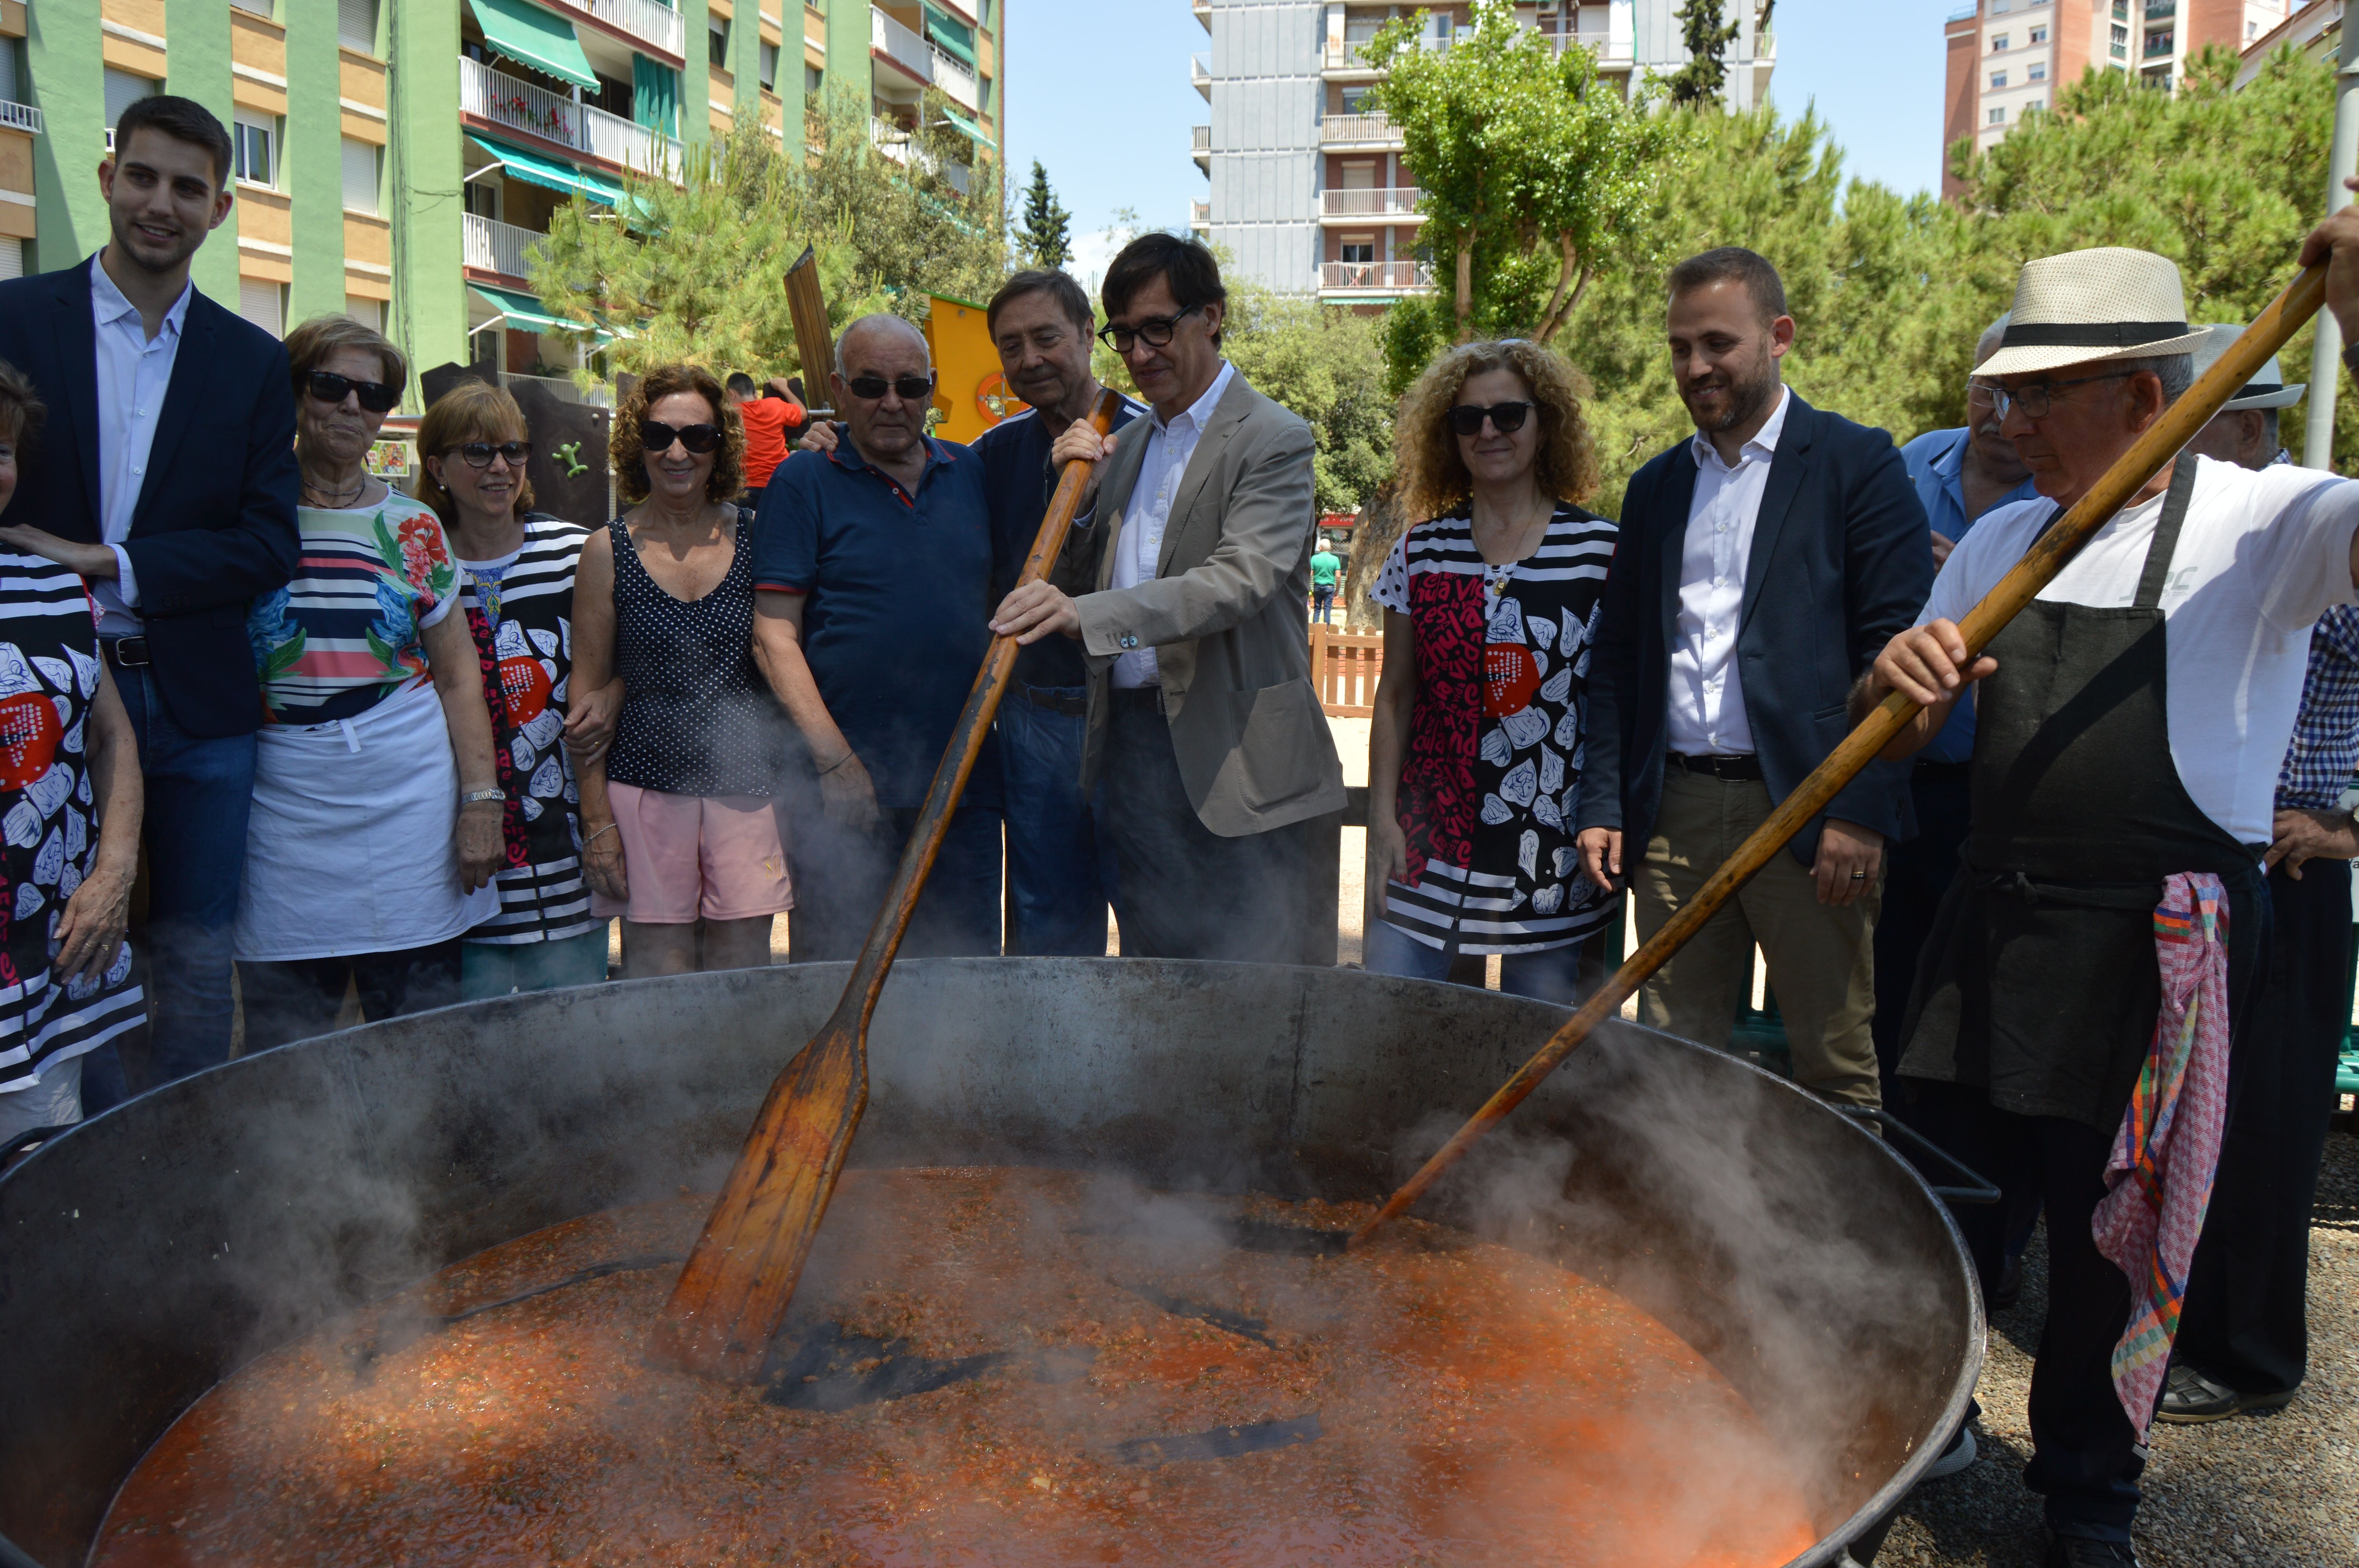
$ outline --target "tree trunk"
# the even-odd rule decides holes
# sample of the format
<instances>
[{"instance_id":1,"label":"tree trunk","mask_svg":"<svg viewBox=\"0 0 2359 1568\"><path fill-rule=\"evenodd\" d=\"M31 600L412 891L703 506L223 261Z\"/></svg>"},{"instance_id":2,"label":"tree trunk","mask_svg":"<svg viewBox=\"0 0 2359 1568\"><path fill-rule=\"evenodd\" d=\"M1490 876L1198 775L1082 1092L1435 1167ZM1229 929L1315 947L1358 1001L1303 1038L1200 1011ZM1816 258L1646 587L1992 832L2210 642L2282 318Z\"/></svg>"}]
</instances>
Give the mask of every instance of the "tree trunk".
<instances>
[{"instance_id":1,"label":"tree trunk","mask_svg":"<svg viewBox=\"0 0 2359 1568\"><path fill-rule=\"evenodd\" d=\"M1353 532L1342 598L1346 617L1344 630L1353 633L1381 633L1383 611L1370 600L1369 593L1396 542L1414 520L1404 515L1397 504L1397 486L1387 482L1363 502L1360 523Z\"/></svg>"},{"instance_id":2,"label":"tree trunk","mask_svg":"<svg viewBox=\"0 0 2359 1568\"><path fill-rule=\"evenodd\" d=\"M1473 263L1471 239L1462 243L1456 254L1455 282L1455 310L1457 321L1457 341L1463 343L1471 339L1473 330L1472 266Z\"/></svg>"}]
</instances>

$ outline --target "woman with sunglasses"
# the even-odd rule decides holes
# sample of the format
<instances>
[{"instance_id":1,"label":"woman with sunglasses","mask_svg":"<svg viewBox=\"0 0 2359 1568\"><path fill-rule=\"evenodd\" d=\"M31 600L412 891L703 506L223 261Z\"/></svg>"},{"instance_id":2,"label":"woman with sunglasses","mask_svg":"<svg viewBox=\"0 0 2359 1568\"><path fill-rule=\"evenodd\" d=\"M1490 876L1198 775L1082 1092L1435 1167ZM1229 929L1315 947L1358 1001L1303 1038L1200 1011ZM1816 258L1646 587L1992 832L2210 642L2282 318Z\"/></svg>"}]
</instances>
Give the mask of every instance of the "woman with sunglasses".
<instances>
[{"instance_id":1,"label":"woman with sunglasses","mask_svg":"<svg viewBox=\"0 0 2359 1568\"><path fill-rule=\"evenodd\" d=\"M373 1019L458 1000L461 935L498 911L490 880L502 862L502 805L481 671L459 601L459 568L436 514L370 473L365 460L406 382L406 360L381 334L343 315L308 320L287 339L297 403L300 557L289 585L254 601L246 620L268 721L261 730L235 944L248 1052L332 1029L349 985L356 983L364 1013Z\"/></svg>"},{"instance_id":2,"label":"woman with sunglasses","mask_svg":"<svg viewBox=\"0 0 2359 1568\"><path fill-rule=\"evenodd\" d=\"M1578 505L1596 490L1599 472L1582 410L1588 385L1560 356L1523 340L1457 346L1429 369L1406 397L1398 427L1400 504L1419 522L1395 546L1370 595L1385 611L1385 657L1371 727L1365 969L1441 980L1456 957L1500 956L1503 990L1571 1003L1582 942L1612 914L1603 894L1579 873L1572 814L1582 752L1587 655L1616 526Z\"/></svg>"},{"instance_id":3,"label":"woman with sunglasses","mask_svg":"<svg viewBox=\"0 0 2359 1568\"><path fill-rule=\"evenodd\" d=\"M493 755L505 799L498 913L462 939L461 995L465 1000L596 983L608 975L607 921L592 913L580 859L579 788L569 750L577 745L594 755L610 741L620 688L586 691L572 678L571 626L576 571L588 529L533 509L527 424L516 400L503 388L469 379L450 389L428 409L419 427L416 493L441 520L460 566L462 608L477 655L494 732Z\"/></svg>"},{"instance_id":4,"label":"woman with sunglasses","mask_svg":"<svg viewBox=\"0 0 2359 1568\"><path fill-rule=\"evenodd\" d=\"M626 978L767 965L774 916L794 904L774 805L774 763L785 720L754 660L753 513L733 502L742 487L744 431L714 376L699 366L671 365L647 373L616 413L610 453L618 493L636 504L586 541L575 596L574 681L594 690L619 676L625 694L611 750L580 765L584 867L602 914L622 914Z\"/></svg>"}]
</instances>

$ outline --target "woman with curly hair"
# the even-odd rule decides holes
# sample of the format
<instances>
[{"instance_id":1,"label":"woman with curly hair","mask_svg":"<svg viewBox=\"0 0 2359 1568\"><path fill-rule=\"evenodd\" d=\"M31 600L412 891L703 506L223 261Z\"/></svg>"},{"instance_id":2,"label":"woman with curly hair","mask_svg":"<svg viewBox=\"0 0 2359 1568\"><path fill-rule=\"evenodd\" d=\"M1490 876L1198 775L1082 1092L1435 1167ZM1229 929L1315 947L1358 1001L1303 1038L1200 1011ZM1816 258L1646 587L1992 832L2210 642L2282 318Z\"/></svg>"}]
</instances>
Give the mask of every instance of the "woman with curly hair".
<instances>
[{"instance_id":1,"label":"woman with curly hair","mask_svg":"<svg viewBox=\"0 0 2359 1568\"><path fill-rule=\"evenodd\" d=\"M489 881L502 863L502 811L489 715L474 648L459 605L459 569L442 524L429 507L397 492L367 470L366 458L406 383L405 357L377 331L345 315L309 319L286 340L297 406L300 553L292 581L252 602L246 621L267 721L260 731L234 945L248 1052L332 1030L351 984L371 1019L459 1000L460 936L499 908Z\"/></svg>"},{"instance_id":2,"label":"woman with curly hair","mask_svg":"<svg viewBox=\"0 0 2359 1568\"><path fill-rule=\"evenodd\" d=\"M1562 358L1529 341L1512 340L1456 346L1427 371L1408 395L1397 428L1401 505L1420 521L1397 542L1370 594L1385 613L1385 659L1372 720L1364 968L1375 972L1443 979L1456 957L1500 955L1503 990L1560 1002L1571 1002L1582 941L1611 916L1604 895L1579 874L1571 813L1582 754L1585 676L1598 600L1615 543L1615 524L1582 508L1599 482L1592 440L1582 414L1589 385Z\"/></svg>"},{"instance_id":3,"label":"woman with curly hair","mask_svg":"<svg viewBox=\"0 0 2359 1568\"><path fill-rule=\"evenodd\" d=\"M697 365L669 365L647 373L616 413L611 451L618 492L636 505L585 541L575 581L572 680L593 692L619 675L625 692L611 750L579 765L583 863L601 914L623 916L625 977L755 967L769 962L772 919L794 904L774 806L774 760L784 719L753 658L752 512L734 503L743 485L744 429L716 378Z\"/></svg>"}]
</instances>

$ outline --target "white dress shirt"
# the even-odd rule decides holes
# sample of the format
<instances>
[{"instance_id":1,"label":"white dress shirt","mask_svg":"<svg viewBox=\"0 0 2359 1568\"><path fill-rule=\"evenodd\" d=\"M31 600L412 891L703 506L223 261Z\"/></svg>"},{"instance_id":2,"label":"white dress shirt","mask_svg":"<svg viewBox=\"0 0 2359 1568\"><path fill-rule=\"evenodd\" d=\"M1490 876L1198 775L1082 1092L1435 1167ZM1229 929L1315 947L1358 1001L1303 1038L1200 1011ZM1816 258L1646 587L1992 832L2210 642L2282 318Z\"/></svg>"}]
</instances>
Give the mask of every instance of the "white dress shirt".
<instances>
[{"instance_id":1,"label":"white dress shirt","mask_svg":"<svg viewBox=\"0 0 2359 1568\"><path fill-rule=\"evenodd\" d=\"M123 541L128 537L194 288L189 284L168 311L155 338L147 338L138 309L126 299L94 254L90 264L95 344L95 377L100 485L101 536L117 559L118 578L90 585L101 612L100 633L110 638L137 634L141 632L136 577Z\"/></svg>"},{"instance_id":2,"label":"white dress shirt","mask_svg":"<svg viewBox=\"0 0 2359 1568\"><path fill-rule=\"evenodd\" d=\"M1234 376L1234 366L1224 360L1206 393L1168 424L1158 413L1149 413L1151 427L1128 511L1124 520L1111 581L1112 589L1125 589L1156 579L1173 499L1209 419ZM1152 647L1123 654L1113 665L1112 681L1116 687L1142 687L1160 685L1157 654Z\"/></svg>"},{"instance_id":3,"label":"white dress shirt","mask_svg":"<svg viewBox=\"0 0 2359 1568\"><path fill-rule=\"evenodd\" d=\"M1759 508L1791 395L1781 387L1777 406L1759 432L1745 444L1734 467L1724 462L1709 438L1699 431L1690 440L1698 472L1681 552L1676 640L1671 650L1669 676L1668 749L1686 755L1736 755L1755 752L1734 655L1746 572Z\"/></svg>"}]
</instances>

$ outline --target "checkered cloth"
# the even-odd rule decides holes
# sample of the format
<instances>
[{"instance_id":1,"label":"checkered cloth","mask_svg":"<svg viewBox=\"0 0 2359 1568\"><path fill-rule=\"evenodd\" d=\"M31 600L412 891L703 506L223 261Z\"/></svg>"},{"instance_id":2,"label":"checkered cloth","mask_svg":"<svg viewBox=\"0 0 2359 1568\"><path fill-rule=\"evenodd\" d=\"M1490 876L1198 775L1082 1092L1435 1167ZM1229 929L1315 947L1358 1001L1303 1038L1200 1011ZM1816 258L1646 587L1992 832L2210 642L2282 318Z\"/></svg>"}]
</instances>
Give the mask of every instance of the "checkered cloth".
<instances>
[{"instance_id":1,"label":"checkered cloth","mask_svg":"<svg viewBox=\"0 0 2359 1568\"><path fill-rule=\"evenodd\" d=\"M2162 994L2155 1035L2106 1167L2107 1192L2091 1222L2096 1246L2128 1276L2133 1299L2129 1319L2111 1357L2111 1373L2118 1398L2140 1441L2144 1442L2168 1367L2190 1263L2207 1208L2224 1128L2230 1039L2227 997L2227 898L2220 878L2207 873L2170 875L2153 919Z\"/></svg>"},{"instance_id":2,"label":"checkered cloth","mask_svg":"<svg viewBox=\"0 0 2359 1568\"><path fill-rule=\"evenodd\" d=\"M2351 782L2355 766L2359 766L2359 607L2339 606L2325 611L2314 627L2298 716L2277 784L2275 803L2278 809L2332 807Z\"/></svg>"}]
</instances>

